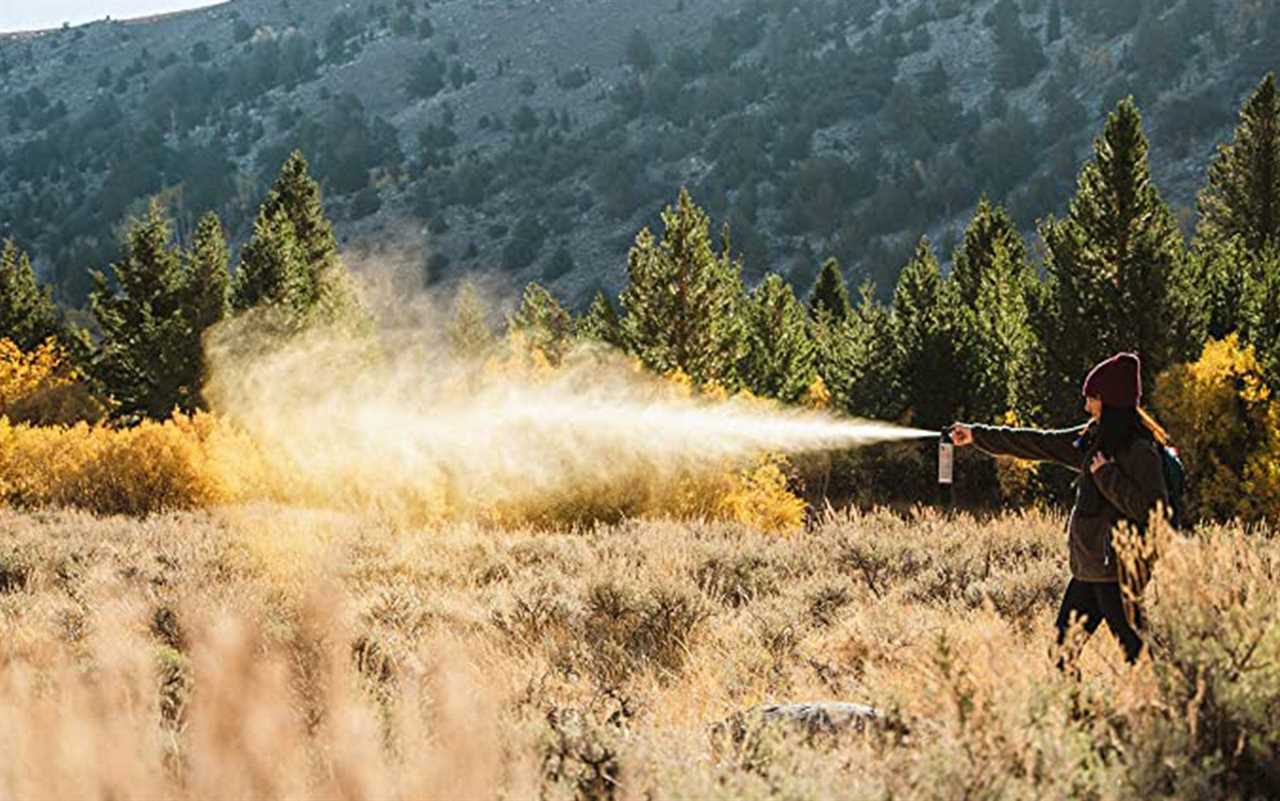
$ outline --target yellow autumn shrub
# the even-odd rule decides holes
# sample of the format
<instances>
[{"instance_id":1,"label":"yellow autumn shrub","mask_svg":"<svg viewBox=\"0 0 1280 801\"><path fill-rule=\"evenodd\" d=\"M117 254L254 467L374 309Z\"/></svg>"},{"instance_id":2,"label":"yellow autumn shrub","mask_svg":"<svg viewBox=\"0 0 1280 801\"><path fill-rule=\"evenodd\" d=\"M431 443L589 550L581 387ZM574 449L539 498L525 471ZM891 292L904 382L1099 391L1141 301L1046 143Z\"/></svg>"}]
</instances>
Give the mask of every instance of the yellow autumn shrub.
<instances>
[{"instance_id":1,"label":"yellow autumn shrub","mask_svg":"<svg viewBox=\"0 0 1280 801\"><path fill-rule=\"evenodd\" d=\"M734 521L754 529L784 534L796 533L804 527L806 503L790 490L784 469L785 463L780 457L766 456L756 465L730 475L725 489L716 505L717 517Z\"/></svg>"},{"instance_id":2,"label":"yellow autumn shrub","mask_svg":"<svg viewBox=\"0 0 1280 801\"><path fill-rule=\"evenodd\" d=\"M70 363L65 352L55 339L51 338L28 353L24 352L10 339L0 339L0 415L14 422L44 425L69 424L81 421L94 422L103 416L103 407L94 397L80 374Z\"/></svg>"},{"instance_id":3,"label":"yellow autumn shrub","mask_svg":"<svg viewBox=\"0 0 1280 801\"><path fill-rule=\"evenodd\" d=\"M1223 340L1208 341L1198 361L1171 367L1159 376L1153 403L1163 422L1172 433L1188 474L1186 503L1191 514L1219 519L1240 518L1247 521L1280 520L1280 403L1272 395L1263 378L1263 371L1251 346L1242 345L1234 333Z\"/></svg>"},{"instance_id":4,"label":"yellow autumn shrub","mask_svg":"<svg viewBox=\"0 0 1280 801\"><path fill-rule=\"evenodd\" d=\"M0 497L6 505L27 507L74 506L78 477L85 465L95 459L106 438L88 425L35 427L24 424L14 425L5 417L0 417Z\"/></svg>"},{"instance_id":5,"label":"yellow autumn shrub","mask_svg":"<svg viewBox=\"0 0 1280 801\"><path fill-rule=\"evenodd\" d=\"M783 459L767 456L747 467L728 462L659 473L637 473L622 480L583 485L556 492L532 488L528 494L513 493L493 505L472 497L459 497L446 474L421 474L409 490L354 464L349 472L299 470L284 453L266 452L237 426L215 415L200 413L190 416L178 414L164 422L149 421L125 430L102 425L44 426L15 425L0 416L0 504L24 508L75 507L97 514L147 515L158 512L266 500L311 507L369 512L406 523L427 524L457 517L479 518L505 524L550 526L633 517L661 517L733 521L760 530L789 533L803 527L805 504L789 488Z\"/></svg>"},{"instance_id":6,"label":"yellow autumn shrub","mask_svg":"<svg viewBox=\"0 0 1280 801\"><path fill-rule=\"evenodd\" d=\"M807 503L793 492L788 475L792 467L789 460L778 454L765 453L752 464L744 466L727 466L711 473L706 481L694 485L703 488L706 499L712 500L709 518L732 521L754 529L781 534L792 534L803 528ZM734 397L735 402L748 407L757 407L764 411L775 411L782 407L779 401L755 395L743 388ZM816 378L803 402L814 409L829 403L830 396L820 378ZM703 396L709 400L723 400L726 394L723 388L715 385L703 391Z\"/></svg>"},{"instance_id":7,"label":"yellow autumn shrub","mask_svg":"<svg viewBox=\"0 0 1280 801\"><path fill-rule=\"evenodd\" d=\"M265 485L257 479L269 472L250 443L212 415L201 413L193 416L177 415L164 422L149 421L130 429L115 429L102 425L43 426L15 425L0 417L0 503L22 507L78 507L97 514L145 515L167 510L204 508L261 495Z\"/></svg>"},{"instance_id":8,"label":"yellow autumn shrub","mask_svg":"<svg viewBox=\"0 0 1280 801\"><path fill-rule=\"evenodd\" d=\"M730 459L690 462L679 468L668 463L658 470L640 460L630 469L610 464L606 481L591 481L553 489L543 487L524 494L507 492L504 501L488 506L471 501L464 505L473 515L509 527L525 525L548 527L595 521L612 522L627 518L662 518L735 522L757 530L789 535L803 528L807 503L791 490L791 463L777 454L764 454L752 462ZM678 371L666 376L659 390L674 400L697 399L712 402L727 400L726 390L717 385L697 389L684 374ZM776 402L741 391L733 399L736 404L775 407Z\"/></svg>"},{"instance_id":9,"label":"yellow autumn shrub","mask_svg":"<svg viewBox=\"0 0 1280 801\"><path fill-rule=\"evenodd\" d=\"M822 377L815 374L800 401L800 406L816 411L831 411L833 402L833 397Z\"/></svg>"},{"instance_id":10,"label":"yellow autumn shrub","mask_svg":"<svg viewBox=\"0 0 1280 801\"><path fill-rule=\"evenodd\" d=\"M98 513L144 514L162 510L209 507L232 500L200 440L173 420L163 423L146 423L125 431L111 431L98 457L85 465L80 477L83 489L80 500Z\"/></svg>"},{"instance_id":11,"label":"yellow autumn shrub","mask_svg":"<svg viewBox=\"0 0 1280 801\"><path fill-rule=\"evenodd\" d=\"M398 404L387 419L368 409L355 389L341 404L297 407L268 403L247 406L225 403L242 416L182 415L125 429L90 423L30 425L21 417L0 420L0 503L24 507L77 507L99 514L145 514L259 500L368 514L419 526L459 518L548 526L636 517L727 520L764 530L790 532L803 526L805 505L789 488L791 466L780 457L694 455L684 447L654 455L629 454L625 420L619 419L612 444L586 443L578 452L543 440L549 435L536 424L520 422L527 409L500 395L510 385L533 394L530 401L553 404L558 396L538 397L539 388L552 388L568 374L591 375L593 363L553 367L540 351L517 344L470 371L461 371L442 397L464 405L468 398L501 396L495 413L507 416L508 441L491 453L484 448L433 455L427 440L406 452L397 438ZM30 355L11 348L2 354L9 365L0 401L31 397L33 388L78 381L53 344ZM640 389L634 408L675 400L685 412L703 403L731 402L740 409L777 404L742 392L730 399L723 386L696 387L684 376L676 374ZM360 443L330 437L334 416L354 409L366 417L350 430ZM639 362L633 363L636 380L648 381ZM406 419L420 422L421 409L414 409Z\"/></svg>"}]
</instances>

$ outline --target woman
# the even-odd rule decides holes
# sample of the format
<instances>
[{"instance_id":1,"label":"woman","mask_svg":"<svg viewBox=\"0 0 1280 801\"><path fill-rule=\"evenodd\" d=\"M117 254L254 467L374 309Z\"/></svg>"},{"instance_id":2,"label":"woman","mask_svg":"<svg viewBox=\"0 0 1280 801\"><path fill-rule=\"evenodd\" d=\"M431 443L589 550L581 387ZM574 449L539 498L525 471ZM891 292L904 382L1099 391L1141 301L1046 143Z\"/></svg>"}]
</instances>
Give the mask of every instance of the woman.
<instances>
[{"instance_id":1,"label":"woman","mask_svg":"<svg viewBox=\"0 0 1280 801\"><path fill-rule=\"evenodd\" d=\"M1157 504L1168 504L1160 448L1167 443L1167 435L1139 405L1141 397L1140 361L1136 354L1121 353L1095 366L1083 384L1084 405L1091 418L1087 424L1067 430L1048 431L956 424L950 430L955 446L975 445L987 453L1062 464L1081 473L1068 527L1070 578L1057 618L1058 644L1062 646L1073 618L1081 618L1086 635L1091 635L1104 620L1122 646L1129 664L1136 660L1142 648L1140 613L1135 608L1132 620L1125 612L1116 559L1111 549L1111 529L1124 519L1144 528Z\"/></svg>"}]
</instances>

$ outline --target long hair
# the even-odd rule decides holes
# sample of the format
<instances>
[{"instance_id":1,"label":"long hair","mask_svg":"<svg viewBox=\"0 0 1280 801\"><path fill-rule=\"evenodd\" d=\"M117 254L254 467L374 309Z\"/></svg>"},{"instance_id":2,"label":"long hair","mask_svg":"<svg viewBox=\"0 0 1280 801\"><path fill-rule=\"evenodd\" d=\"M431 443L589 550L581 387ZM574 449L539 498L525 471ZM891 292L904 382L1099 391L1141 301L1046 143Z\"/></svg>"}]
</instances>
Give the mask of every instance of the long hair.
<instances>
[{"instance_id":1,"label":"long hair","mask_svg":"<svg viewBox=\"0 0 1280 801\"><path fill-rule=\"evenodd\" d=\"M1135 407L1115 407L1104 405L1097 427L1097 442L1099 450L1106 456L1113 459L1126 452L1134 441L1148 432L1141 420Z\"/></svg>"},{"instance_id":2,"label":"long hair","mask_svg":"<svg viewBox=\"0 0 1280 801\"><path fill-rule=\"evenodd\" d=\"M1116 407L1103 405L1101 418L1090 427L1093 441L1097 443L1099 450L1109 458L1115 458L1126 451L1136 439L1150 439L1162 446L1171 446L1172 442L1166 430L1143 407Z\"/></svg>"},{"instance_id":3,"label":"long hair","mask_svg":"<svg viewBox=\"0 0 1280 801\"><path fill-rule=\"evenodd\" d=\"M1172 439L1168 433L1145 408L1138 406L1137 413L1141 422L1151 434L1153 439L1162 446L1169 447L1173 446Z\"/></svg>"}]
</instances>

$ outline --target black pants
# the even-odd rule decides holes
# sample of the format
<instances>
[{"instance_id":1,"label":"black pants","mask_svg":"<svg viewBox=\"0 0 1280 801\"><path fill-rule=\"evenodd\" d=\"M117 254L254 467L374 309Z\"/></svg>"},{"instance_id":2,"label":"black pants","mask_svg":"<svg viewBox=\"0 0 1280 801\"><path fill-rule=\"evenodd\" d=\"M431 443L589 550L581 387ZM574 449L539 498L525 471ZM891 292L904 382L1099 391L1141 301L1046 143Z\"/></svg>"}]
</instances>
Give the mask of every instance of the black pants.
<instances>
[{"instance_id":1,"label":"black pants","mask_svg":"<svg viewBox=\"0 0 1280 801\"><path fill-rule=\"evenodd\" d=\"M1132 626L1125 612L1119 582L1086 582L1072 579L1065 592L1057 618L1057 640L1059 647L1065 643L1068 630L1073 617L1082 619L1085 633L1091 635L1104 620L1123 648L1127 662L1135 662L1142 648L1142 641L1138 631L1142 626L1141 611L1135 607Z\"/></svg>"}]
</instances>

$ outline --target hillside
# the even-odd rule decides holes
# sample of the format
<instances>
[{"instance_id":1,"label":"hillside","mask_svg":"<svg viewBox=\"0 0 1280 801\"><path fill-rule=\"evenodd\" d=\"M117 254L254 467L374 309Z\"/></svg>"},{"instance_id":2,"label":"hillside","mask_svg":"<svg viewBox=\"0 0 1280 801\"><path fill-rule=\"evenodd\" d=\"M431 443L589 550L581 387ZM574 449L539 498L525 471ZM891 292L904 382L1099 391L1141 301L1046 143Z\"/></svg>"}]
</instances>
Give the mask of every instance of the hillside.
<instances>
[{"instance_id":1,"label":"hillside","mask_svg":"<svg viewBox=\"0 0 1280 801\"><path fill-rule=\"evenodd\" d=\"M326 189L328 209L348 250L406 249L428 283L475 271L495 272L513 285L541 279L571 303L582 304L596 286L619 287L632 237L686 184L717 221L729 222L749 278L781 270L803 291L826 255L838 256L855 282L870 278L887 289L921 233L929 233L947 254L980 195L1006 203L1023 229L1064 206L1103 115L1123 95L1134 93L1146 115L1157 182L1188 224L1213 145L1226 137L1241 99L1274 64L1280 37L1280 9L1232 0L1182 0L1178 3L1035 0L838 0L665 0L656 6L611 0L562 0L556 2L413 0L358 5L330 0L236 0L213 8L135 22L110 22L0 39L0 235L17 237L68 305L84 301L88 272L115 259L120 226L152 194L161 194L186 237L201 211L216 208L236 240L246 238L260 192L291 148L302 147Z\"/></svg>"}]
</instances>

